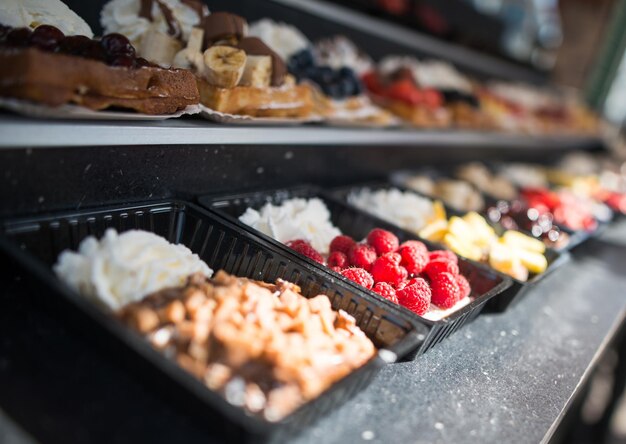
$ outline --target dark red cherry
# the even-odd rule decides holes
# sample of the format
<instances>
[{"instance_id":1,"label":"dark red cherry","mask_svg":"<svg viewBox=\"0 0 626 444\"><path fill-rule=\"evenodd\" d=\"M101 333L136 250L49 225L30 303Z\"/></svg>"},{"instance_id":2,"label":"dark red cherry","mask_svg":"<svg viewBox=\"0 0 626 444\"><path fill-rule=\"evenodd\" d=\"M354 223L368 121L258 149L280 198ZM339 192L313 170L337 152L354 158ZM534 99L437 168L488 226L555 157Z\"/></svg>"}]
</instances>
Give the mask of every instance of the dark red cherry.
<instances>
[{"instance_id":1,"label":"dark red cherry","mask_svg":"<svg viewBox=\"0 0 626 444\"><path fill-rule=\"evenodd\" d=\"M0 43L4 43L6 40L6 38L9 33L12 29L11 27L3 25L0 25Z\"/></svg>"},{"instance_id":2,"label":"dark red cherry","mask_svg":"<svg viewBox=\"0 0 626 444\"><path fill-rule=\"evenodd\" d=\"M126 37L120 34L116 33L112 33L106 35L101 38L100 43L106 54L109 56L126 55L130 57L135 57L135 49Z\"/></svg>"},{"instance_id":3,"label":"dark red cherry","mask_svg":"<svg viewBox=\"0 0 626 444\"><path fill-rule=\"evenodd\" d=\"M98 41L92 40L83 50L80 55L86 58L92 59L100 61L106 61L106 55L103 49Z\"/></svg>"},{"instance_id":4,"label":"dark red cherry","mask_svg":"<svg viewBox=\"0 0 626 444\"><path fill-rule=\"evenodd\" d=\"M30 44L46 51L55 51L58 47L59 42L65 37L62 31L53 26L47 25L40 25L35 29L30 37Z\"/></svg>"},{"instance_id":5,"label":"dark red cherry","mask_svg":"<svg viewBox=\"0 0 626 444\"><path fill-rule=\"evenodd\" d=\"M64 54L73 55L81 55L89 45L91 45L92 40L85 36L76 35L78 36L67 36L59 42L58 51Z\"/></svg>"},{"instance_id":6,"label":"dark red cherry","mask_svg":"<svg viewBox=\"0 0 626 444\"><path fill-rule=\"evenodd\" d=\"M21 47L25 47L29 45L29 41L32 31L28 28L15 28L9 32L6 38L7 44L11 46Z\"/></svg>"},{"instance_id":7,"label":"dark red cherry","mask_svg":"<svg viewBox=\"0 0 626 444\"><path fill-rule=\"evenodd\" d=\"M136 66L139 67L154 67L159 66L155 64L151 62L150 62L144 58L140 57L137 57L135 61Z\"/></svg>"},{"instance_id":8,"label":"dark red cherry","mask_svg":"<svg viewBox=\"0 0 626 444\"><path fill-rule=\"evenodd\" d=\"M127 67L129 68L134 66L135 58L128 55L119 55L117 56L113 56L115 57L109 59L109 65L114 66Z\"/></svg>"}]
</instances>

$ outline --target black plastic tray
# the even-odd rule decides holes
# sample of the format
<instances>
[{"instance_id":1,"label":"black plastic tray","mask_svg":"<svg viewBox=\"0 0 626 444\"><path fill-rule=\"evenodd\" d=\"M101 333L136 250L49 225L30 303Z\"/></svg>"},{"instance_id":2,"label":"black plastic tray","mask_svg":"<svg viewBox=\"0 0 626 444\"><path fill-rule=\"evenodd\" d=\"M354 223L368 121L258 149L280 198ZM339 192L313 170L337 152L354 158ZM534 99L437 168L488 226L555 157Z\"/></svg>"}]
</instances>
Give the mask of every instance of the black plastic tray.
<instances>
[{"instance_id":1,"label":"black plastic tray","mask_svg":"<svg viewBox=\"0 0 626 444\"><path fill-rule=\"evenodd\" d=\"M526 281L521 281L491 268L488 263L483 265L493 270L493 272L501 275L511 280L513 284L496 297L489 300L486 307L486 311L498 313L506 311L507 308L514 305L521 300L523 295L556 269L566 263L571 257L568 252L559 252L549 248L546 248L545 256L548 263L548 267L543 273L533 275ZM350 205L347 201L347 196L351 193L367 187L372 190L388 189L394 188L433 200L434 198L400 185L396 185L386 182L368 182L345 187L336 188L330 191L331 195ZM446 211L448 217L453 216L462 216L466 214L444 204ZM505 229L500 224L493 222L486 218L487 223L499 234L503 233ZM439 248L448 249L445 246L435 243Z\"/></svg>"},{"instance_id":2,"label":"black plastic tray","mask_svg":"<svg viewBox=\"0 0 626 444\"><path fill-rule=\"evenodd\" d=\"M77 322L86 334L115 353L115 358L128 362L132 370L140 372L141 379L153 379L157 391L173 398L175 402L205 424L219 425L210 429L226 442L265 442L285 439L349 398L365 386L385 363L393 362L418 347L424 328L418 324L410 322L400 309L381 304L374 298L365 297L343 281L331 279L288 250L276 249L265 240L251 234L232 223L195 205L179 201L162 202L70 212L3 222L0 246L49 287L54 295L44 294L41 299L61 315ZM272 423L246 413L207 388L175 363L151 347L149 343L107 313L77 294L56 278L50 267L64 248L76 249L81 240L90 235L101 236L109 226L121 231L132 229L143 229L160 235L172 242L185 244L215 270L223 269L233 274L271 282L280 277L300 285L305 296L328 295L335 309L343 309L355 317L359 326L379 348L378 354L362 367L343 378L317 398L301 407L280 422Z\"/></svg>"},{"instance_id":3,"label":"black plastic tray","mask_svg":"<svg viewBox=\"0 0 626 444\"><path fill-rule=\"evenodd\" d=\"M289 250L289 248L277 241L238 221L238 217L249 207L258 209L266 203L280 204L284 200L297 197L306 198L318 197L325 203L330 212L333 223L344 233L356 239L363 239L374 227L380 227L395 233L401 241L417 238L413 234L350 206L312 186L303 186L299 188L271 190L226 196L206 196L199 199L201 204L214 211L225 215L240 226L255 233L282 250ZM408 310L383 298L374 292L358 285L326 267L303 256L300 256L311 265L352 286L355 290L374 298L386 305L400 308L408 316L428 329L423 342L416 352L415 357L425 352L477 317L490 299L506 290L511 284L510 279L494 272L488 268L459 257L459 268L468 279L472 287L472 295L474 299L471 303L454 313L439 321L433 321L423 318ZM425 241L429 249L436 249L435 244Z\"/></svg>"}]
</instances>

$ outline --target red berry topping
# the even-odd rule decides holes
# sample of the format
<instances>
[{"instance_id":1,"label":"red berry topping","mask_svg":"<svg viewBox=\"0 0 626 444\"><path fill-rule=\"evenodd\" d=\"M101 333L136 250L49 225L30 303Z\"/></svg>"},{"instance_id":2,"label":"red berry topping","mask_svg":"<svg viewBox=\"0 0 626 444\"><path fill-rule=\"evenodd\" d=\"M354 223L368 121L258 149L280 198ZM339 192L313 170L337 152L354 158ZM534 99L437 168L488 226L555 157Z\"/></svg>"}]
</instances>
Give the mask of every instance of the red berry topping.
<instances>
[{"instance_id":1,"label":"red berry topping","mask_svg":"<svg viewBox=\"0 0 626 444\"><path fill-rule=\"evenodd\" d=\"M471 294L471 288L469 283L467 279L462 275L457 275L456 278L457 284L459 288L459 300L463 299Z\"/></svg>"},{"instance_id":2,"label":"red berry topping","mask_svg":"<svg viewBox=\"0 0 626 444\"><path fill-rule=\"evenodd\" d=\"M374 281L371 275L365 270L361 268L347 268L340 272L343 276L368 289L372 288L374 284Z\"/></svg>"},{"instance_id":3,"label":"red berry topping","mask_svg":"<svg viewBox=\"0 0 626 444\"><path fill-rule=\"evenodd\" d=\"M378 255L382 255L386 253L393 252L397 251L399 244L399 240L393 233L379 228L375 228L368 234L367 239L367 243L373 247Z\"/></svg>"},{"instance_id":4,"label":"red berry topping","mask_svg":"<svg viewBox=\"0 0 626 444\"><path fill-rule=\"evenodd\" d=\"M459 269L457 264L453 262L446 259L437 259L429 262L423 270L427 275L430 279L434 279L439 273L447 272L455 276L459 274Z\"/></svg>"},{"instance_id":5,"label":"red berry topping","mask_svg":"<svg viewBox=\"0 0 626 444\"><path fill-rule=\"evenodd\" d=\"M329 251L332 252L338 251L348 255L351 249L356 243L351 237L344 235L339 235L332 240L330 244Z\"/></svg>"},{"instance_id":6,"label":"red berry topping","mask_svg":"<svg viewBox=\"0 0 626 444\"><path fill-rule=\"evenodd\" d=\"M446 272L444 272L437 275L433 278L431 278L431 287L432 295L431 302L440 307L445 309L450 308L456 304L459 300L459 295L460 291L457 283L456 276Z\"/></svg>"},{"instance_id":7,"label":"red berry topping","mask_svg":"<svg viewBox=\"0 0 626 444\"><path fill-rule=\"evenodd\" d=\"M342 269L349 266L347 255L339 251L334 251L329 255L327 263L329 267L339 267Z\"/></svg>"},{"instance_id":8,"label":"red berry topping","mask_svg":"<svg viewBox=\"0 0 626 444\"><path fill-rule=\"evenodd\" d=\"M428 250L425 244L422 242L415 240L410 240L403 242L399 247L400 249L404 247L411 247L420 250L425 254L428 255Z\"/></svg>"},{"instance_id":9,"label":"red berry topping","mask_svg":"<svg viewBox=\"0 0 626 444\"><path fill-rule=\"evenodd\" d=\"M428 263L428 253L425 246L421 242L415 241L408 241L411 242L415 242L415 244L406 242L401 245L398 251L401 257L401 261L400 264L405 267L410 275L415 275L420 273Z\"/></svg>"},{"instance_id":10,"label":"red berry topping","mask_svg":"<svg viewBox=\"0 0 626 444\"><path fill-rule=\"evenodd\" d=\"M330 266L329 268L334 271L338 273L342 273L340 272L344 269L342 267L334 266Z\"/></svg>"},{"instance_id":11,"label":"red berry topping","mask_svg":"<svg viewBox=\"0 0 626 444\"><path fill-rule=\"evenodd\" d=\"M319 263L323 264L324 260L321 254L314 249L310 243L306 241L301 239L296 239L298 240L293 240L286 243L287 246L297 252Z\"/></svg>"},{"instance_id":12,"label":"red berry topping","mask_svg":"<svg viewBox=\"0 0 626 444\"><path fill-rule=\"evenodd\" d=\"M371 272L375 282L385 282L395 286L399 284L407 278L408 274L407 270L404 267L400 266L400 255L393 253L388 253L379 257L373 264L371 268Z\"/></svg>"},{"instance_id":13,"label":"red berry topping","mask_svg":"<svg viewBox=\"0 0 626 444\"><path fill-rule=\"evenodd\" d=\"M372 290L387 299L397 304L398 300L396 294L396 290L392 286L385 282L378 282L373 286Z\"/></svg>"},{"instance_id":14,"label":"red berry topping","mask_svg":"<svg viewBox=\"0 0 626 444\"><path fill-rule=\"evenodd\" d=\"M424 279L418 278L412 280L410 285L405 286L402 290L397 290L396 294L399 304L419 315L424 315L427 311L430 305L431 299L431 290L427 283Z\"/></svg>"},{"instance_id":15,"label":"red berry topping","mask_svg":"<svg viewBox=\"0 0 626 444\"><path fill-rule=\"evenodd\" d=\"M458 258L454 252L447 250L434 250L429 253L429 261L437 260L438 259L446 259L455 263L456 264L458 264Z\"/></svg>"},{"instance_id":16,"label":"red berry topping","mask_svg":"<svg viewBox=\"0 0 626 444\"><path fill-rule=\"evenodd\" d=\"M35 29L30 37L30 44L47 51L53 51L57 48L60 41L65 37L62 31L53 26L47 25L40 25Z\"/></svg>"},{"instance_id":17,"label":"red berry topping","mask_svg":"<svg viewBox=\"0 0 626 444\"><path fill-rule=\"evenodd\" d=\"M355 244L351 249L348 254L348 258L350 265L355 267L362 268L369 271L373 263L377 257L376 252L373 247L365 244Z\"/></svg>"}]
</instances>

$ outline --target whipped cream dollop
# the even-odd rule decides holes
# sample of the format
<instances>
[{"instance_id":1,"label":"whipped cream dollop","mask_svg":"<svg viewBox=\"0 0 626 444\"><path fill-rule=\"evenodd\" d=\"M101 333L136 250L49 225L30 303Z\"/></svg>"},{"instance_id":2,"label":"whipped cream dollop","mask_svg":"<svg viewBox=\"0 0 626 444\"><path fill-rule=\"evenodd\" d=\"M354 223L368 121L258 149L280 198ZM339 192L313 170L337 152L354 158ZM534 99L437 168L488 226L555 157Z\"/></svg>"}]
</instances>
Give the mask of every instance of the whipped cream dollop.
<instances>
[{"instance_id":1,"label":"whipped cream dollop","mask_svg":"<svg viewBox=\"0 0 626 444\"><path fill-rule=\"evenodd\" d=\"M348 197L348 202L353 205L380 218L410 231L417 232L436 217L435 208L431 200L410 192L404 192L398 189L394 188L386 190L377 190L375 191L365 188L352 193Z\"/></svg>"},{"instance_id":2,"label":"whipped cream dollop","mask_svg":"<svg viewBox=\"0 0 626 444\"><path fill-rule=\"evenodd\" d=\"M54 26L61 30L65 35L83 35L92 38L93 32L87 23L60 0L3 0L0 4L0 23L7 26L16 27L26 27L35 28L41 24L45 24Z\"/></svg>"},{"instance_id":3,"label":"whipped cream dollop","mask_svg":"<svg viewBox=\"0 0 626 444\"><path fill-rule=\"evenodd\" d=\"M523 163L508 163L510 164L503 165L499 167L499 171L500 175L509 179L513 183L521 187L548 187L548 180L545 170L537 166Z\"/></svg>"},{"instance_id":4,"label":"whipped cream dollop","mask_svg":"<svg viewBox=\"0 0 626 444\"><path fill-rule=\"evenodd\" d=\"M152 21L140 16L141 0L110 0L101 11L100 21L105 33L119 33L125 35L137 49L140 45L142 37L152 26L164 33L168 33L168 25L167 20L157 2L153 2L151 11ZM179 0L158 0L172 12L173 18L178 24L182 33L182 41L187 41L193 27L199 25L201 18L197 11Z\"/></svg>"},{"instance_id":5,"label":"whipped cream dollop","mask_svg":"<svg viewBox=\"0 0 626 444\"><path fill-rule=\"evenodd\" d=\"M432 88L440 90L453 90L468 93L472 93L472 85L469 79L463 75L453 65L443 62L434 60L420 61L417 58L409 56L397 56L394 55L385 57L381 60L378 66L379 73L387 77L402 68L409 69L412 73L414 79L422 88Z\"/></svg>"},{"instance_id":6,"label":"whipped cream dollop","mask_svg":"<svg viewBox=\"0 0 626 444\"><path fill-rule=\"evenodd\" d=\"M432 60L421 62L417 64L414 70L414 76L421 87L428 88L432 88L440 90L452 90L467 93L472 93L472 85L469 79L464 76L453 66L445 62L439 61Z\"/></svg>"},{"instance_id":7,"label":"whipped cream dollop","mask_svg":"<svg viewBox=\"0 0 626 444\"><path fill-rule=\"evenodd\" d=\"M329 66L334 69L339 69L343 67L349 67L356 73L361 75L373 69L373 62L371 58L363 52L350 40L347 37L339 35L317 41L314 48L314 55L318 65L325 66Z\"/></svg>"},{"instance_id":8,"label":"whipped cream dollop","mask_svg":"<svg viewBox=\"0 0 626 444\"><path fill-rule=\"evenodd\" d=\"M239 220L244 223L283 243L298 239L307 240L320 254L328 254L330 242L335 237L342 233L332 224L329 211L325 204L318 198L306 199L296 198L284 201L281 205L273 205L269 203L263 206L260 211L248 208L244 214L240 216Z\"/></svg>"},{"instance_id":9,"label":"whipped cream dollop","mask_svg":"<svg viewBox=\"0 0 626 444\"><path fill-rule=\"evenodd\" d=\"M67 250L61 253L54 267L55 273L71 287L86 297L115 311L129 303L141 300L144 296L165 288L180 287L185 284L189 275L199 273L211 278L213 271L195 254L183 245L171 244L165 239L150 232L139 230L132 230L119 234L113 229L108 229L100 241L91 235L82 241L77 252Z\"/></svg>"},{"instance_id":10,"label":"whipped cream dollop","mask_svg":"<svg viewBox=\"0 0 626 444\"><path fill-rule=\"evenodd\" d=\"M249 25L248 32L248 36L259 38L282 58L285 62L294 54L311 46L310 42L303 33L293 26L282 22L276 22L268 18L264 18Z\"/></svg>"},{"instance_id":11,"label":"whipped cream dollop","mask_svg":"<svg viewBox=\"0 0 626 444\"><path fill-rule=\"evenodd\" d=\"M503 82L494 82L488 83L488 89L494 94L508 101L530 110L533 111L541 109L559 107L559 102L558 97L548 90L541 89L524 84Z\"/></svg>"}]
</instances>

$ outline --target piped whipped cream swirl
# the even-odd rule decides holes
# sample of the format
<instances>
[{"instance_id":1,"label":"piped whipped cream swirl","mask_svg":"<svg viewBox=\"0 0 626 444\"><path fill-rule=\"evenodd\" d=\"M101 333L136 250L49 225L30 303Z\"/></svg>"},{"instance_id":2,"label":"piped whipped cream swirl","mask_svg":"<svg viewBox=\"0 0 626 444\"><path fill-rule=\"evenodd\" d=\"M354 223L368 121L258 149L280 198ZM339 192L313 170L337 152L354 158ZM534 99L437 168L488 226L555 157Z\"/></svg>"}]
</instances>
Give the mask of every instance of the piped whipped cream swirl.
<instances>
[{"instance_id":1,"label":"piped whipped cream swirl","mask_svg":"<svg viewBox=\"0 0 626 444\"><path fill-rule=\"evenodd\" d=\"M282 22L276 22L268 18L264 18L249 25L248 32L248 36L259 38L281 57L285 62L293 55L311 46L310 42L303 33L293 26Z\"/></svg>"},{"instance_id":2,"label":"piped whipped cream swirl","mask_svg":"<svg viewBox=\"0 0 626 444\"><path fill-rule=\"evenodd\" d=\"M105 33L119 33L125 35L137 48L141 43L141 39L148 29L153 27L162 32L168 34L170 27L162 9L157 1L152 2L151 11L152 21L145 17L140 16L141 6L141 0L111 0L102 8L100 20ZM201 18L197 11L180 0L159 0L171 13L182 34L182 40L187 41L193 27L200 24Z\"/></svg>"}]
</instances>

